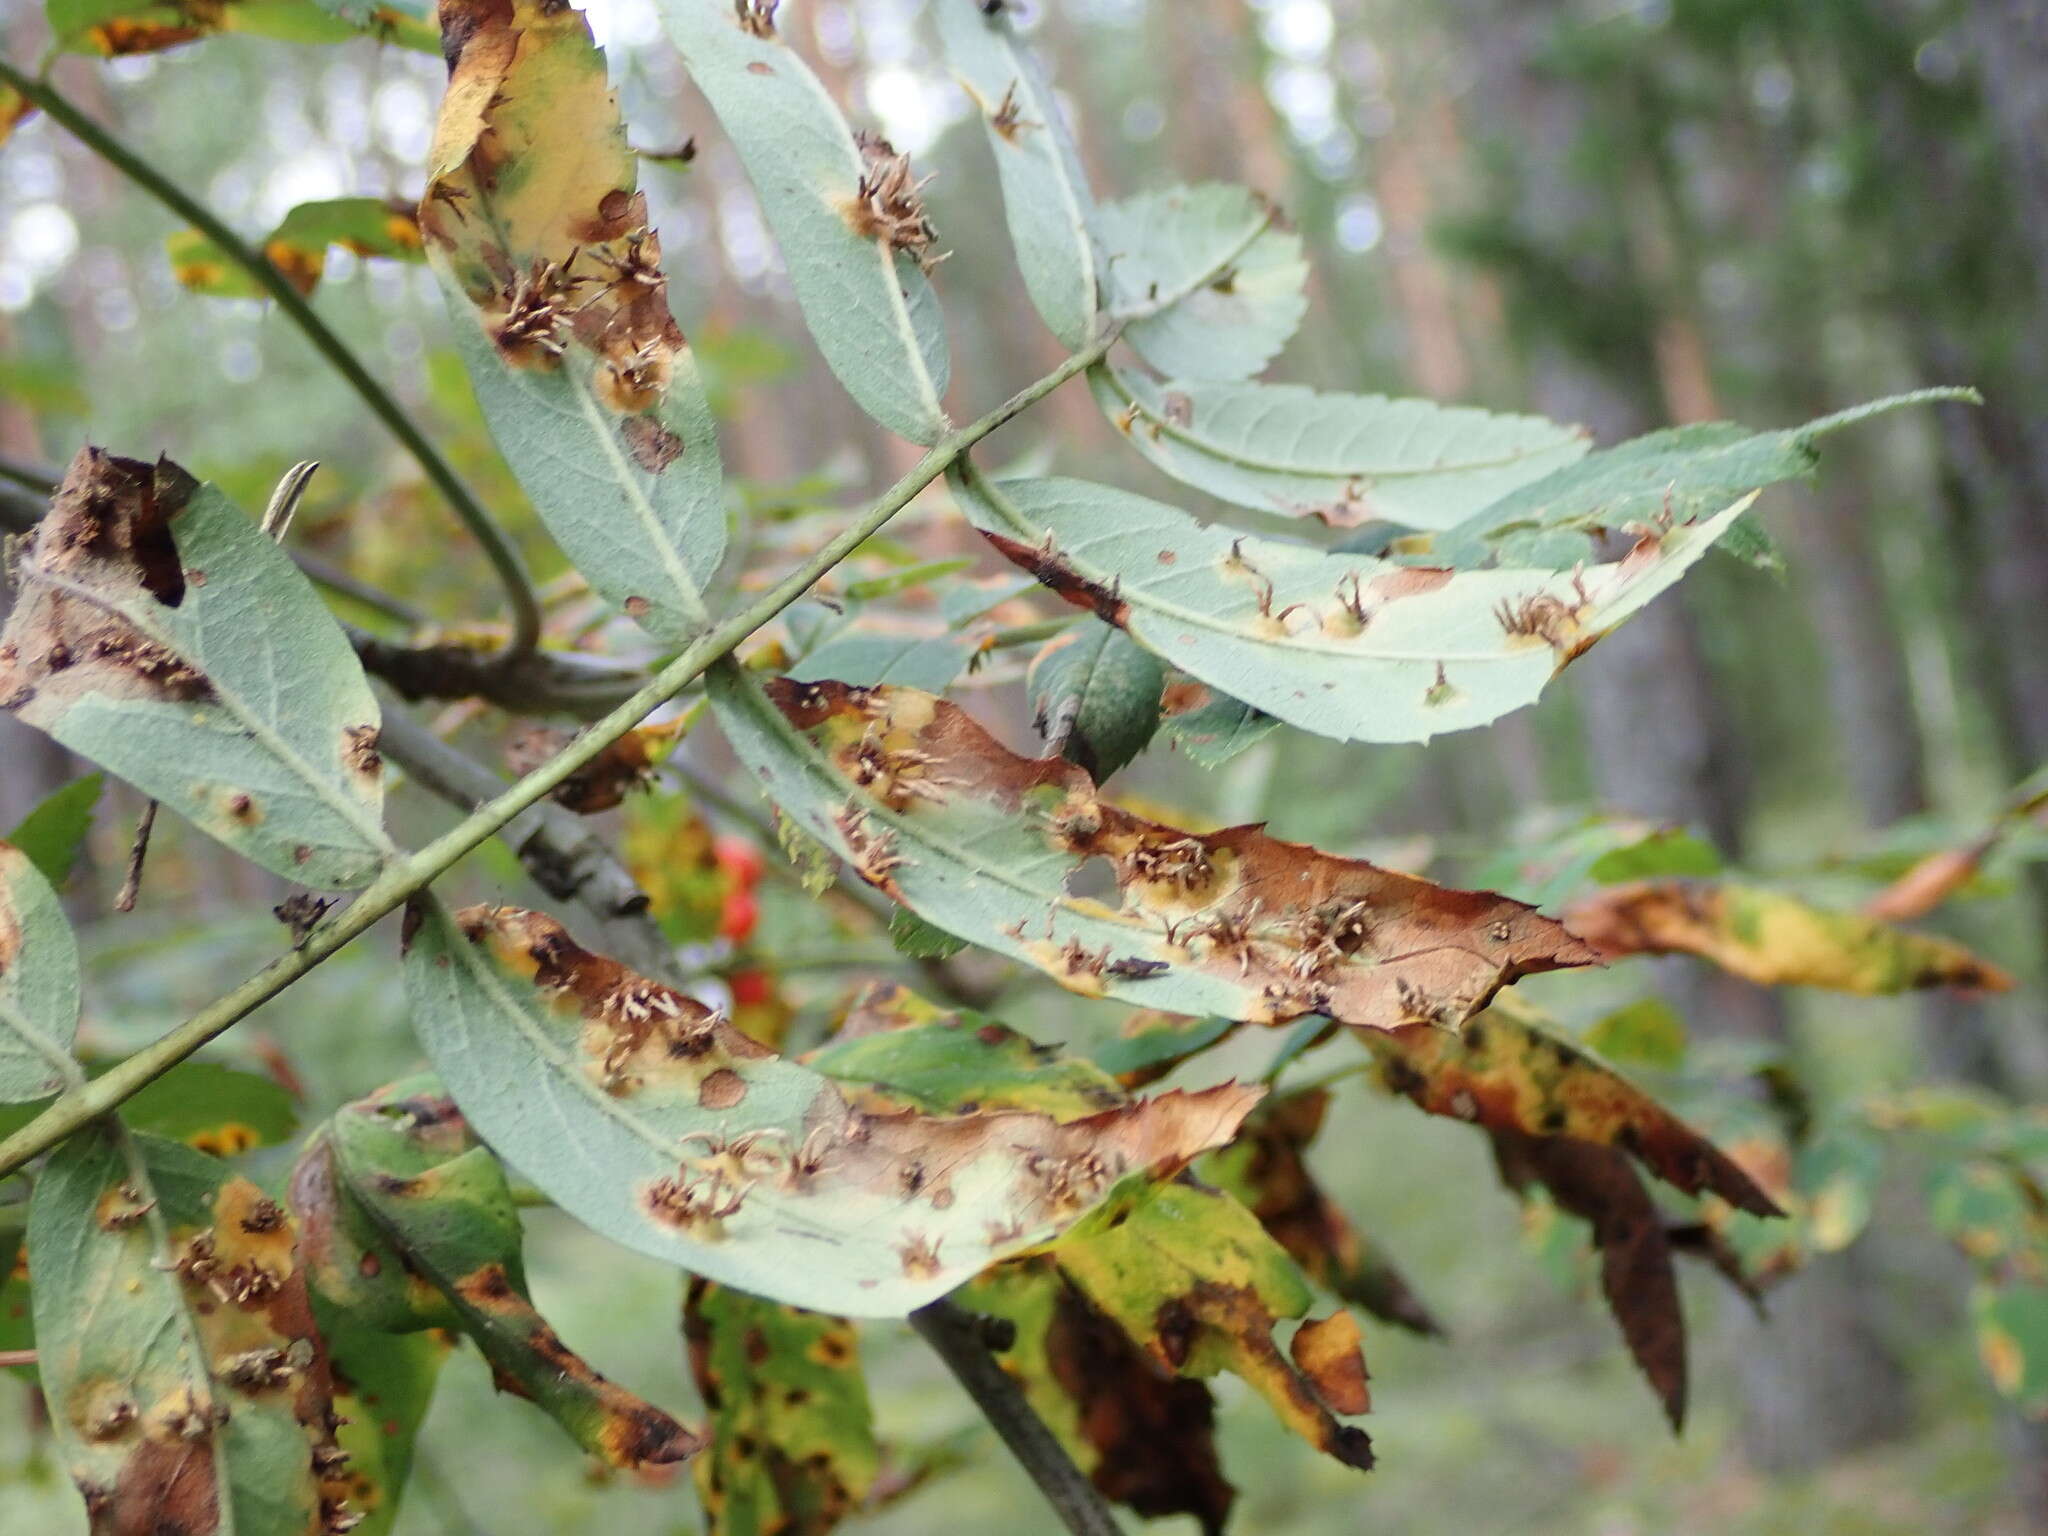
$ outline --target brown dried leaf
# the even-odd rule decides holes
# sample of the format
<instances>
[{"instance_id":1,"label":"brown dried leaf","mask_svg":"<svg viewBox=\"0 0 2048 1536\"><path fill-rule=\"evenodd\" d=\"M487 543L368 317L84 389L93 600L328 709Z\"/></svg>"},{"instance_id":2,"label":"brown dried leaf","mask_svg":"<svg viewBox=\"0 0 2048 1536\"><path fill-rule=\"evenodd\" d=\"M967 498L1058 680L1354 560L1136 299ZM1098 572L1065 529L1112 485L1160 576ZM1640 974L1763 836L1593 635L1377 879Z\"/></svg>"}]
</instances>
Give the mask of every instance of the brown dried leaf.
<instances>
[{"instance_id":1,"label":"brown dried leaf","mask_svg":"<svg viewBox=\"0 0 2048 1536\"><path fill-rule=\"evenodd\" d=\"M1607 955L1690 953L1762 986L1805 985L1857 993L1890 993L1937 986L2002 992L2014 986L2013 976L1949 940L1894 929L1863 914L1818 909L1781 893L1731 884L1672 880L1640 882L1606 889L1571 904L1564 916L1570 928Z\"/></svg>"},{"instance_id":2,"label":"brown dried leaf","mask_svg":"<svg viewBox=\"0 0 2048 1536\"><path fill-rule=\"evenodd\" d=\"M1669 1237L1649 1193L1620 1150L1561 1137L1532 1136L1513 1128L1490 1130L1503 1179L1518 1190L1539 1181L1562 1209L1591 1223L1602 1261L1602 1289L1632 1354L1659 1397L1674 1431L1683 1428L1687 1390L1686 1337Z\"/></svg>"},{"instance_id":3,"label":"brown dried leaf","mask_svg":"<svg viewBox=\"0 0 2048 1536\"><path fill-rule=\"evenodd\" d=\"M1490 893L1461 891L1270 837L1254 825L1197 834L1146 819L1103 800L1085 771L1058 759L1026 759L1008 751L955 705L913 689L770 680L764 697L752 679L733 671L714 676L713 697L729 739L783 808L842 855L865 880L940 928L1040 969L1073 990L1196 1015L1277 1024L1316 1011L1355 1025L1459 1024L1517 976L1592 962L1595 952L1529 906ZM1073 877L1097 860L1115 880L1119 906L1068 894Z\"/></svg>"},{"instance_id":4,"label":"brown dried leaf","mask_svg":"<svg viewBox=\"0 0 2048 1536\"><path fill-rule=\"evenodd\" d=\"M1378 1059L1380 1080L1390 1090L1407 1096L1426 1112L1478 1124L1488 1130L1616 1147L1633 1155L1658 1177L1689 1195L1711 1192L1741 1209L1764 1217L1784 1214L1734 1161L1618 1074L1540 1027L1529 1009L1503 998L1459 1034L1416 1028L1362 1037Z\"/></svg>"}]
</instances>

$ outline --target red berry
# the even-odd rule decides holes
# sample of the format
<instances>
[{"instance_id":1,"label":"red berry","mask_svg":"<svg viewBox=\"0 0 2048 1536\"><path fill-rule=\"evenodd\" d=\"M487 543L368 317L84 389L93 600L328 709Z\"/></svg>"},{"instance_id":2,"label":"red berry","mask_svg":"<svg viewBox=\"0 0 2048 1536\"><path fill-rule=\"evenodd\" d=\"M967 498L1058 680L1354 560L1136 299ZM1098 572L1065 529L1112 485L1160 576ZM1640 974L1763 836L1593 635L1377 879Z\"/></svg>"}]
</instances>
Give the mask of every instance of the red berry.
<instances>
[{"instance_id":1,"label":"red berry","mask_svg":"<svg viewBox=\"0 0 2048 1536\"><path fill-rule=\"evenodd\" d=\"M768 973L756 969L732 973L727 979L735 1007L761 1006L771 1001L774 994L773 982Z\"/></svg>"},{"instance_id":2,"label":"red berry","mask_svg":"<svg viewBox=\"0 0 2048 1536\"><path fill-rule=\"evenodd\" d=\"M746 838L735 835L722 834L714 838L712 848L714 861L744 887L750 887L758 882L765 870L764 858L758 846Z\"/></svg>"},{"instance_id":3,"label":"red berry","mask_svg":"<svg viewBox=\"0 0 2048 1536\"><path fill-rule=\"evenodd\" d=\"M729 893L725 899L719 921L718 934L736 943L744 941L756 926L760 914L757 899L743 886Z\"/></svg>"}]
</instances>

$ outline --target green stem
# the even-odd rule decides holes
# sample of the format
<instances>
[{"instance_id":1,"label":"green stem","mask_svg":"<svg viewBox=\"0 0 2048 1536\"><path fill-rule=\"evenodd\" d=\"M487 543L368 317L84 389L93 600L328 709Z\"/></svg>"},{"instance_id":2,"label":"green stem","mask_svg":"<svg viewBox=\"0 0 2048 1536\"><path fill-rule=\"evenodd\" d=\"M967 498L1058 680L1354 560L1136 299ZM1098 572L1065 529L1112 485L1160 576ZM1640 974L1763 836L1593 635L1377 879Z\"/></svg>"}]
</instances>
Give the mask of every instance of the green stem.
<instances>
[{"instance_id":1,"label":"green stem","mask_svg":"<svg viewBox=\"0 0 2048 1536\"><path fill-rule=\"evenodd\" d=\"M556 755L420 850L389 865L349 906L314 929L300 947L279 957L179 1025L90 1082L62 1094L32 1122L0 1144L0 1178L114 1108L265 1003L407 901L530 806L539 801L801 596L818 578L837 565L974 445L1101 358L1115 341L1113 329L981 418L944 436L858 518L807 561L737 614L718 623L657 672L653 678Z\"/></svg>"},{"instance_id":2,"label":"green stem","mask_svg":"<svg viewBox=\"0 0 2048 1536\"><path fill-rule=\"evenodd\" d=\"M202 205L80 110L47 82L25 75L0 59L0 82L12 87L81 142L199 232L267 292L406 449L483 548L506 591L512 614L512 635L506 654L517 656L533 649L540 636L541 612L523 562L507 535L397 402L282 274Z\"/></svg>"}]
</instances>

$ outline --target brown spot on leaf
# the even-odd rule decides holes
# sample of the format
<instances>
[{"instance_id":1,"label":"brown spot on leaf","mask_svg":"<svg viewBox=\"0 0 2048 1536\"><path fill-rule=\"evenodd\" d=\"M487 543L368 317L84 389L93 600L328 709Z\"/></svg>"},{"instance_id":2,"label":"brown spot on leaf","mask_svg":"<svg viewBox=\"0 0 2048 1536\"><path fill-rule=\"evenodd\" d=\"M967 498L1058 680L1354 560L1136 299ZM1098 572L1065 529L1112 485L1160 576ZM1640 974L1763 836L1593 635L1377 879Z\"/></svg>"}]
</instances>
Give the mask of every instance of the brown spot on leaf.
<instances>
[{"instance_id":1,"label":"brown spot on leaf","mask_svg":"<svg viewBox=\"0 0 2048 1536\"><path fill-rule=\"evenodd\" d=\"M1303 1323L1290 1343L1290 1357L1325 1404L1336 1414L1355 1415L1369 1412L1370 1398L1358 1324L1349 1312L1341 1309L1326 1318Z\"/></svg>"},{"instance_id":2,"label":"brown spot on leaf","mask_svg":"<svg viewBox=\"0 0 2048 1536\"><path fill-rule=\"evenodd\" d=\"M736 1072L728 1068L720 1068L708 1075L699 1086L698 1098L701 1106L710 1109L721 1110L735 1107L745 1098L747 1091L745 1080Z\"/></svg>"},{"instance_id":3,"label":"brown spot on leaf","mask_svg":"<svg viewBox=\"0 0 2048 1536\"><path fill-rule=\"evenodd\" d=\"M684 453L684 441L654 417L645 415L627 417L621 424L622 436L631 457L638 466L649 473L659 475Z\"/></svg>"},{"instance_id":4,"label":"brown spot on leaf","mask_svg":"<svg viewBox=\"0 0 2048 1536\"><path fill-rule=\"evenodd\" d=\"M909 254L927 274L941 257L936 251L936 235L923 204L922 191L926 183L913 177L908 157L895 151L887 140L873 133L858 132L855 139L865 166L847 210L847 221L860 238L883 240L891 251Z\"/></svg>"}]
</instances>

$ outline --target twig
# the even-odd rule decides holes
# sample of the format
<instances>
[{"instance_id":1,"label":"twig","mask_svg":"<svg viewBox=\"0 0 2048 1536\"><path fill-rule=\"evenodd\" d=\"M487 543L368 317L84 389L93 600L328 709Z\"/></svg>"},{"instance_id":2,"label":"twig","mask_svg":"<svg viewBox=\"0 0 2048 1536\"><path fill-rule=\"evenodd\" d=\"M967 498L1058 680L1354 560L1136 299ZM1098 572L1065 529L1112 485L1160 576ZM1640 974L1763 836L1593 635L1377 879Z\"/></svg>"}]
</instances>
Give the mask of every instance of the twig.
<instances>
[{"instance_id":1,"label":"twig","mask_svg":"<svg viewBox=\"0 0 2048 1536\"><path fill-rule=\"evenodd\" d=\"M1026 1400L1020 1388L995 1360L984 1337L982 1320L943 1299L910 1314L909 1323L937 1353L996 1430L1050 1504L1066 1529L1076 1536L1117 1536L1119 1527L1102 1498Z\"/></svg>"},{"instance_id":2,"label":"twig","mask_svg":"<svg viewBox=\"0 0 2048 1536\"><path fill-rule=\"evenodd\" d=\"M141 814L128 858L124 880L114 900L114 910L125 913L132 910L138 897L146 857L159 805L155 799L149 799Z\"/></svg>"},{"instance_id":3,"label":"twig","mask_svg":"<svg viewBox=\"0 0 2048 1536\"><path fill-rule=\"evenodd\" d=\"M37 1350L32 1349L24 1350L0 1350L0 1368L17 1367L34 1367L38 1360Z\"/></svg>"},{"instance_id":4,"label":"twig","mask_svg":"<svg viewBox=\"0 0 2048 1536\"><path fill-rule=\"evenodd\" d=\"M486 509L400 405L274 265L250 247L210 211L73 104L46 81L27 76L0 59L0 82L13 88L100 157L198 231L263 288L405 448L483 548L504 587L512 615L512 635L506 655L521 655L539 643L541 612L528 575L516 548Z\"/></svg>"},{"instance_id":5,"label":"twig","mask_svg":"<svg viewBox=\"0 0 2048 1536\"><path fill-rule=\"evenodd\" d=\"M91 1081L63 1093L34 1120L0 1143L1 1177L108 1112L281 992L438 878L443 872L548 794L804 594L821 575L835 567L974 445L1105 355L1118 335L1113 326L1083 350L976 421L947 434L838 535L739 613L718 623L687 646L643 686L553 757L414 854L390 862L350 905L315 928L302 945L278 957L176 1027Z\"/></svg>"}]
</instances>

